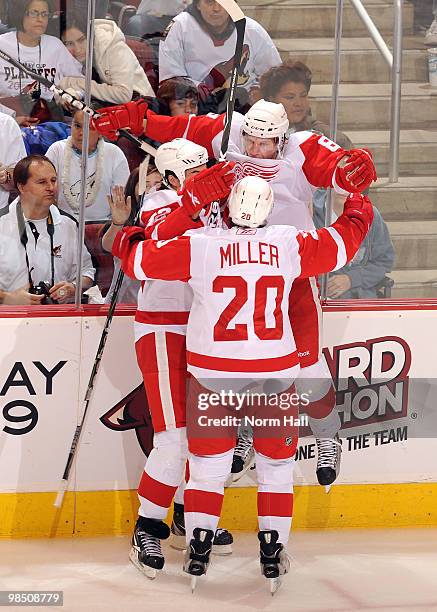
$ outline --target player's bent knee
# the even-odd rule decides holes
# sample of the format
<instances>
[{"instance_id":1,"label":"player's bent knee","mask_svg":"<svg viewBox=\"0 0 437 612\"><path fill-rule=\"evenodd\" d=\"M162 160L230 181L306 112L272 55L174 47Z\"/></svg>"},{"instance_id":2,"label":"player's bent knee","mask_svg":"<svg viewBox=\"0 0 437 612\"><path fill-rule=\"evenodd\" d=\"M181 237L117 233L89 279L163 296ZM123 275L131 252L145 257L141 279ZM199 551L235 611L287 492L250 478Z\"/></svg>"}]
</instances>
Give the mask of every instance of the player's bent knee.
<instances>
[{"instance_id":1,"label":"player's bent knee","mask_svg":"<svg viewBox=\"0 0 437 612\"><path fill-rule=\"evenodd\" d=\"M207 456L190 456L190 481L188 486L194 488L196 484L203 483L208 483L213 486L213 483L222 484L225 480L230 472L233 455L233 449L220 454Z\"/></svg>"},{"instance_id":2,"label":"player's bent knee","mask_svg":"<svg viewBox=\"0 0 437 612\"><path fill-rule=\"evenodd\" d=\"M293 457L278 459L273 458L256 451L256 462L257 478L259 486L274 485L292 485L293 481L293 473L295 461Z\"/></svg>"}]
</instances>

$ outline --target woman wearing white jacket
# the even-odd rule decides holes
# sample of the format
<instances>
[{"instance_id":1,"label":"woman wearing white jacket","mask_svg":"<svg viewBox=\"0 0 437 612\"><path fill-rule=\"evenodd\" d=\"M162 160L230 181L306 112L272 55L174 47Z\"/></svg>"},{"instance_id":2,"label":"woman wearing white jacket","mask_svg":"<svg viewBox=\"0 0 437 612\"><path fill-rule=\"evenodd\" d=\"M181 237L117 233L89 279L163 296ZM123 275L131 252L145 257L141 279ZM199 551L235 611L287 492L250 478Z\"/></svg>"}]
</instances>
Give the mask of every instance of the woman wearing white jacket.
<instances>
[{"instance_id":1,"label":"woman wearing white jacket","mask_svg":"<svg viewBox=\"0 0 437 612\"><path fill-rule=\"evenodd\" d=\"M91 85L91 97L101 101L116 104L126 103L138 94L142 96L154 96L154 92L144 71L133 52L126 43L124 35L114 21L105 19L95 19L93 67L93 79ZM78 18L68 15L66 20L61 29L61 39L73 57L85 66L87 45L86 32L86 27ZM63 78L58 85L64 89L73 90L78 93L84 92L85 86L85 77L72 76Z\"/></svg>"}]
</instances>

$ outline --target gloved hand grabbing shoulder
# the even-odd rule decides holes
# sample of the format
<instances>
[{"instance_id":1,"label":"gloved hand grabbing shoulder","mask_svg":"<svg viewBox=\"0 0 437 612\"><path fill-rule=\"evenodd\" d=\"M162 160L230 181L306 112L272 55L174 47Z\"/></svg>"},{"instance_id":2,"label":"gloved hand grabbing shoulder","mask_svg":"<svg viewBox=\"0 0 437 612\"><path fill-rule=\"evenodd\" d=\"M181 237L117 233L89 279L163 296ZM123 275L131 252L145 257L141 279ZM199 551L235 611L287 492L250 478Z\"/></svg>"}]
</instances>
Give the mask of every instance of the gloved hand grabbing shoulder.
<instances>
[{"instance_id":1,"label":"gloved hand grabbing shoulder","mask_svg":"<svg viewBox=\"0 0 437 612\"><path fill-rule=\"evenodd\" d=\"M212 202L228 197L235 179L235 176L233 172L234 162L221 162L209 168L205 169L188 180L179 192L182 197L182 204L188 215L195 217L206 206Z\"/></svg>"}]
</instances>

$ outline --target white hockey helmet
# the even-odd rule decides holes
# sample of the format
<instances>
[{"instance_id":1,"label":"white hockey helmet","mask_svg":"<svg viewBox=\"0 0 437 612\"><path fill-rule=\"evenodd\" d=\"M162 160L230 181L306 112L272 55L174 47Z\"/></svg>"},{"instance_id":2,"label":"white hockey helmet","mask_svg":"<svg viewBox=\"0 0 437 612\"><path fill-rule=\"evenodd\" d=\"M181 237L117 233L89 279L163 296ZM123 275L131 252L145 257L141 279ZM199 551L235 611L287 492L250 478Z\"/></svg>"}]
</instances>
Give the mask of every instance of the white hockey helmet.
<instances>
[{"instance_id":1,"label":"white hockey helmet","mask_svg":"<svg viewBox=\"0 0 437 612\"><path fill-rule=\"evenodd\" d=\"M185 171L207 163L208 159L208 152L205 148L186 139L182 138L178 138L161 145L157 150L155 158L155 164L162 177L166 185L169 186L167 173L170 172L174 173L180 182L181 186L185 183Z\"/></svg>"},{"instance_id":2,"label":"white hockey helmet","mask_svg":"<svg viewBox=\"0 0 437 612\"><path fill-rule=\"evenodd\" d=\"M234 185L231 191L228 202L229 215L235 225L244 227L255 228L259 227L265 224L273 208L273 193L269 183L265 180L257 176L249 176L244 178Z\"/></svg>"},{"instance_id":3,"label":"white hockey helmet","mask_svg":"<svg viewBox=\"0 0 437 612\"><path fill-rule=\"evenodd\" d=\"M289 128L289 121L284 106L280 103L275 103L261 99L252 106L244 116L244 122L242 128L242 132L249 135L260 138L278 138L278 151L281 151L285 140L285 136Z\"/></svg>"}]
</instances>

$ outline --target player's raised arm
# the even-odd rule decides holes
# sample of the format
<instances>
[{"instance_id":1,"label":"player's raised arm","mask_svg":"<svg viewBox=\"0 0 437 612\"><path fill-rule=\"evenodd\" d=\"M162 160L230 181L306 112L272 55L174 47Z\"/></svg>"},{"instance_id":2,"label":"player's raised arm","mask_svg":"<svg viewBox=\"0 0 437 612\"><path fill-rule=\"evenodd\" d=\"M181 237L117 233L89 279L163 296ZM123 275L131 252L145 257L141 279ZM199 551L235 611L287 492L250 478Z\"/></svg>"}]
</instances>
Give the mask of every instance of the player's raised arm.
<instances>
[{"instance_id":1,"label":"player's raised arm","mask_svg":"<svg viewBox=\"0 0 437 612\"><path fill-rule=\"evenodd\" d=\"M146 101L142 100L129 102L125 104L99 109L99 115L92 120L96 130L106 138L113 141L117 140L119 130L124 129L137 136L145 135L160 142L167 142L176 138L184 137L207 148L209 155L213 156L211 143L214 137L222 131L224 126L225 115L215 115L197 116L188 114L172 117L157 114L150 110Z\"/></svg>"},{"instance_id":2,"label":"player's raised arm","mask_svg":"<svg viewBox=\"0 0 437 612\"><path fill-rule=\"evenodd\" d=\"M366 190L377 177L371 153L366 149L352 149L347 151L323 135L300 132L294 136L299 142L300 149L305 158L302 168L308 181L315 187L333 187L340 193L361 193Z\"/></svg>"},{"instance_id":3,"label":"player's raised arm","mask_svg":"<svg viewBox=\"0 0 437 612\"><path fill-rule=\"evenodd\" d=\"M300 259L301 270L300 277L309 277L340 269L353 258L369 229L373 220L373 209L369 198L360 194L352 194L345 201L343 214L331 226L310 232L301 232L296 235L299 246L298 252Z\"/></svg>"}]
</instances>

